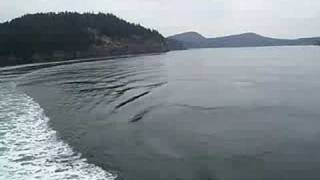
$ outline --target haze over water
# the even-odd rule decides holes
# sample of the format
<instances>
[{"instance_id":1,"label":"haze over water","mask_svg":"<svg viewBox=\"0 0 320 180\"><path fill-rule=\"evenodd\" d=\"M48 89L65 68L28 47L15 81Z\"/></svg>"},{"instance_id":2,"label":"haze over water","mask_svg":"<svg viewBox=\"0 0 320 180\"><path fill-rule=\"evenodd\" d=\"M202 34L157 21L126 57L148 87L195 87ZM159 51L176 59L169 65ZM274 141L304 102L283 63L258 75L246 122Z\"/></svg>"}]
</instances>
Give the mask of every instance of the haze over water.
<instances>
[{"instance_id":1,"label":"haze over water","mask_svg":"<svg viewBox=\"0 0 320 180\"><path fill-rule=\"evenodd\" d=\"M125 180L209 180L255 180L259 179L272 180L318 180L320 176L320 144L318 140L320 136L320 95L320 54L319 47L266 47L258 48L205 49L172 52L151 56L142 56L109 60L56 65L39 67L35 66L14 70L2 70L1 79L15 78L14 88L20 93L26 93L41 106L48 120L48 126L57 132L56 136L73 149L74 153L82 153L81 158L87 159L89 163L95 165L94 169L100 173L103 178L111 175L101 173L99 167ZM33 158L23 160L32 163ZM1 90L1 94L10 92Z\"/></svg>"}]
</instances>

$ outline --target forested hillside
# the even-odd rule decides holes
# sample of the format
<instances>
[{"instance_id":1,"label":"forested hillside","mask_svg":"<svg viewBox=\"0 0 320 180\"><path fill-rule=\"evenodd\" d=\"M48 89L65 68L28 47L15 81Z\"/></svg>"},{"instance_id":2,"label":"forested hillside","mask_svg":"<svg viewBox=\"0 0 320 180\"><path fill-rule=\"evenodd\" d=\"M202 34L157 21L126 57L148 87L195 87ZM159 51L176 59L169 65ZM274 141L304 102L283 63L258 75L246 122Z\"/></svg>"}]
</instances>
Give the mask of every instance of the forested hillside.
<instances>
[{"instance_id":1,"label":"forested hillside","mask_svg":"<svg viewBox=\"0 0 320 180\"><path fill-rule=\"evenodd\" d=\"M20 17L4 23L0 24L0 65L9 65L48 61L63 60L84 57L90 57L114 55L166 51L166 47L165 38L157 31L145 28L140 25L127 22L111 14L105 14L101 13L97 14L87 13L82 14L78 13L65 12L63 13L45 13L31 14Z\"/></svg>"}]
</instances>

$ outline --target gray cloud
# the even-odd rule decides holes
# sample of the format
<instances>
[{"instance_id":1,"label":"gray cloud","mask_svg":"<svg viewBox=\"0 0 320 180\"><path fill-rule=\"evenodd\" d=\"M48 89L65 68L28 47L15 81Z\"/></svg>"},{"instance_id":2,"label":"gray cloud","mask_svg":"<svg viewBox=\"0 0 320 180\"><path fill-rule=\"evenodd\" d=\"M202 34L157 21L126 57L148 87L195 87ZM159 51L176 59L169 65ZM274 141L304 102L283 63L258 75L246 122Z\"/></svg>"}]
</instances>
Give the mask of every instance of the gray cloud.
<instances>
[{"instance_id":1,"label":"gray cloud","mask_svg":"<svg viewBox=\"0 0 320 180\"><path fill-rule=\"evenodd\" d=\"M165 35L169 35L185 31L197 31L211 37L246 32L256 32L264 35L277 37L290 38L310 36L320 36L320 1L318 0L232 0L163 0L65 0L1 0L0 7L0 21L5 21L24 14L29 13L55 11L104 12L111 12L129 21L139 23L145 26L157 29Z\"/></svg>"}]
</instances>

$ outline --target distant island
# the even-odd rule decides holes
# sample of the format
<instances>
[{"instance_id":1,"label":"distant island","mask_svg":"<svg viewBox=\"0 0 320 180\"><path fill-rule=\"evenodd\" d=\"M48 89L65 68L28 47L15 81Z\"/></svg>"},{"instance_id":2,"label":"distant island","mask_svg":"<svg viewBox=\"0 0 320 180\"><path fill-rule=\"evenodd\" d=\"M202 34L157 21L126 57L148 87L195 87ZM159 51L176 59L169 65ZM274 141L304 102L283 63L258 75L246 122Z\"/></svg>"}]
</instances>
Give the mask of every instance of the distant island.
<instances>
[{"instance_id":1,"label":"distant island","mask_svg":"<svg viewBox=\"0 0 320 180\"><path fill-rule=\"evenodd\" d=\"M279 39L262 36L255 33L243 33L243 34L227 36L214 38L207 38L196 32L187 32L168 37L168 39L172 41L179 42L185 48L211 48L234 47L248 47L271 46L294 46L315 45L319 45L320 37L307 38L293 39Z\"/></svg>"},{"instance_id":2,"label":"distant island","mask_svg":"<svg viewBox=\"0 0 320 180\"><path fill-rule=\"evenodd\" d=\"M99 14L87 13L82 14L78 13L65 12L61 13L45 13L29 14L0 24L0 66L14 65L21 64L42 62L63 60L81 58L143 53L151 53L164 52L168 50L166 39L160 33L155 30L148 29L137 24L130 23L111 14L97 13Z\"/></svg>"}]
</instances>

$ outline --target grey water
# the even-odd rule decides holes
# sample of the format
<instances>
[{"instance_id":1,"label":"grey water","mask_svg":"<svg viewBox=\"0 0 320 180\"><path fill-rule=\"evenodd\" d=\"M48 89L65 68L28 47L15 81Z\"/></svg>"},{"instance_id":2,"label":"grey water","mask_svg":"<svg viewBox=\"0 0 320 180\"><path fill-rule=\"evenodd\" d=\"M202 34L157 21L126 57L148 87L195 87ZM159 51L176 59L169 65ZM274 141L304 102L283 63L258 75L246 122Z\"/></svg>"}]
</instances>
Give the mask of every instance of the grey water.
<instances>
[{"instance_id":1,"label":"grey water","mask_svg":"<svg viewBox=\"0 0 320 180\"><path fill-rule=\"evenodd\" d=\"M0 179L67 179L173 180L319 180L320 173L320 48L311 47L284 47L205 49L170 52L164 54L102 60L98 61L35 65L0 69Z\"/></svg>"}]
</instances>

